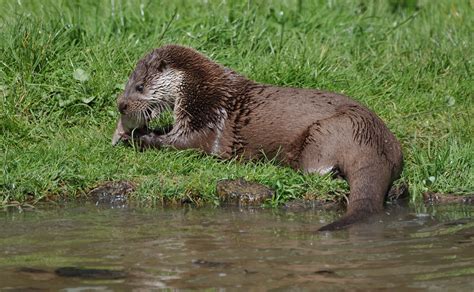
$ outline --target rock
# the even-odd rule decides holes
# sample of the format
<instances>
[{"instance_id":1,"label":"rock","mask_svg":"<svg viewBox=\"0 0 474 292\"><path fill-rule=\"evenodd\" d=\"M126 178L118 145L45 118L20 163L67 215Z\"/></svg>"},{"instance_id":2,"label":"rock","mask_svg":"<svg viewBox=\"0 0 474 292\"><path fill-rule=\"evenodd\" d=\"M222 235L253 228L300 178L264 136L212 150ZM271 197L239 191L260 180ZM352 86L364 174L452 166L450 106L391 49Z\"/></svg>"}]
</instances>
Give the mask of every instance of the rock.
<instances>
[{"instance_id":1,"label":"rock","mask_svg":"<svg viewBox=\"0 0 474 292\"><path fill-rule=\"evenodd\" d=\"M386 197L386 202L395 203L403 203L408 201L409 199L409 188L407 183L402 182L401 184L397 185L392 185L392 186L388 193Z\"/></svg>"},{"instance_id":2,"label":"rock","mask_svg":"<svg viewBox=\"0 0 474 292\"><path fill-rule=\"evenodd\" d=\"M221 202L228 204L233 204L241 206L257 206L262 204L267 200L272 198L275 193L275 191L261 184L254 182L250 182L243 179L229 180L231 179L226 179L217 182L217 194Z\"/></svg>"},{"instance_id":3,"label":"rock","mask_svg":"<svg viewBox=\"0 0 474 292\"><path fill-rule=\"evenodd\" d=\"M423 197L425 204L448 204L452 203L465 204L470 204L468 205L474 204L474 194L466 195L445 194L439 193L429 192L425 192L424 194L423 192Z\"/></svg>"},{"instance_id":4,"label":"rock","mask_svg":"<svg viewBox=\"0 0 474 292\"><path fill-rule=\"evenodd\" d=\"M127 206L128 195L135 190L135 185L130 182L126 181L114 181L110 182L107 182L95 188L88 193L88 198L92 201L99 206L104 206L114 208L122 208Z\"/></svg>"}]
</instances>

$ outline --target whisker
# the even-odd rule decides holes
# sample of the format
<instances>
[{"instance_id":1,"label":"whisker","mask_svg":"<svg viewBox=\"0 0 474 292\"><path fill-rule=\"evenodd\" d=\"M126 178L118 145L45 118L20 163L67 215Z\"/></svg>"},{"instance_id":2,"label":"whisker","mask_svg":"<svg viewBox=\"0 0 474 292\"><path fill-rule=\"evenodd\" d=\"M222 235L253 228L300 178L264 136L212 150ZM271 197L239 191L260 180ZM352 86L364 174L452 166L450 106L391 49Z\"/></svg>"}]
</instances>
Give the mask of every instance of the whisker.
<instances>
[{"instance_id":1,"label":"whisker","mask_svg":"<svg viewBox=\"0 0 474 292\"><path fill-rule=\"evenodd\" d=\"M151 119L148 108L145 108L142 112L143 118L145 122L146 125L148 125L148 123Z\"/></svg>"}]
</instances>

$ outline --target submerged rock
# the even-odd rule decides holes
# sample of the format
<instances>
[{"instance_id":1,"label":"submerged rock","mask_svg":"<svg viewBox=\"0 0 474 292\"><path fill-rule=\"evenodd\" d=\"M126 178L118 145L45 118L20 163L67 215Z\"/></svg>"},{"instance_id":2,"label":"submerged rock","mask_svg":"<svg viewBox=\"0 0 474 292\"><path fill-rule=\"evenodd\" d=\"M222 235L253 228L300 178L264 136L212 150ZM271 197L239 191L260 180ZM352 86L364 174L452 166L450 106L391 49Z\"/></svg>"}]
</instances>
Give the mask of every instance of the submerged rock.
<instances>
[{"instance_id":1,"label":"submerged rock","mask_svg":"<svg viewBox=\"0 0 474 292\"><path fill-rule=\"evenodd\" d=\"M217 182L217 194L221 202L228 204L235 204L241 206L257 206L272 198L275 193L275 191L268 187L264 185L254 182L250 182L243 179L239 179L233 180L229 179L225 179Z\"/></svg>"},{"instance_id":2,"label":"submerged rock","mask_svg":"<svg viewBox=\"0 0 474 292\"><path fill-rule=\"evenodd\" d=\"M195 259L197 260L192 260L192 264L200 267L211 268L227 268L232 265L231 263L223 262L219 262L209 261L202 259Z\"/></svg>"},{"instance_id":3,"label":"submerged rock","mask_svg":"<svg viewBox=\"0 0 474 292\"><path fill-rule=\"evenodd\" d=\"M124 278L128 275L123 271L118 270L98 269L90 268L68 267L62 267L55 270L55 274L61 277L75 277L89 279L119 279Z\"/></svg>"},{"instance_id":4,"label":"submerged rock","mask_svg":"<svg viewBox=\"0 0 474 292\"><path fill-rule=\"evenodd\" d=\"M74 277L86 279L120 279L124 278L128 276L126 272L122 270L101 269L93 268L69 267L59 267L53 271L35 268L27 267L21 267L16 271L23 274L29 275L35 280L50 280L58 276L61 277Z\"/></svg>"},{"instance_id":5,"label":"submerged rock","mask_svg":"<svg viewBox=\"0 0 474 292\"><path fill-rule=\"evenodd\" d=\"M107 182L95 188L88 193L87 197L97 205L102 206L111 207L113 208L126 207L128 202L128 195L135 190L135 185L130 182L126 181L114 181L110 182Z\"/></svg>"},{"instance_id":6,"label":"submerged rock","mask_svg":"<svg viewBox=\"0 0 474 292\"><path fill-rule=\"evenodd\" d=\"M314 274L323 275L325 276L336 275L336 273L334 271L330 270L318 270L314 272Z\"/></svg>"}]
</instances>

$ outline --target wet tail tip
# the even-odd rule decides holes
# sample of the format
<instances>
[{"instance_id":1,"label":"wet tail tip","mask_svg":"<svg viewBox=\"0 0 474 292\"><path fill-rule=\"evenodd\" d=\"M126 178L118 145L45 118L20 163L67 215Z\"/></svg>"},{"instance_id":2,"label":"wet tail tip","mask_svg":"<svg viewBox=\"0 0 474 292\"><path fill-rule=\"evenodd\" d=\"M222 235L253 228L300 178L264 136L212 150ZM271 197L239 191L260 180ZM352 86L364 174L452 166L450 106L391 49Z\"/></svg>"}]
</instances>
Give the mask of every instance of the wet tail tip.
<instances>
[{"instance_id":1,"label":"wet tail tip","mask_svg":"<svg viewBox=\"0 0 474 292\"><path fill-rule=\"evenodd\" d=\"M318 231L335 231L345 229L357 222L358 222L362 220L367 217L360 214L350 214L352 215L347 215L336 221L326 225L318 229Z\"/></svg>"}]
</instances>

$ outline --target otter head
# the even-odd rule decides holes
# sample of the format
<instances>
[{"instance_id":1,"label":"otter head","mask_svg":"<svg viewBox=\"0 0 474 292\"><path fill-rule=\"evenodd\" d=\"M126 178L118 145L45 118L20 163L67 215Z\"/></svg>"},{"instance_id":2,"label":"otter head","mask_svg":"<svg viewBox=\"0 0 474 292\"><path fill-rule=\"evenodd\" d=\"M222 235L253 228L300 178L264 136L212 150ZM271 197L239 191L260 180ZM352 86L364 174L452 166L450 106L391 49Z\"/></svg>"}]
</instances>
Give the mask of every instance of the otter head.
<instances>
[{"instance_id":1,"label":"otter head","mask_svg":"<svg viewBox=\"0 0 474 292\"><path fill-rule=\"evenodd\" d=\"M152 119L158 116L164 111L173 108L175 100L181 95L183 76L182 72L169 65L169 61L165 60L165 57L160 55L160 51L154 50L139 61L135 69L132 73L126 85L124 92L119 97L117 101L117 106L121 115L118 121L116 130L112 139L112 144L115 145L123 138L129 136L134 129L138 129L145 128Z\"/></svg>"}]
</instances>

